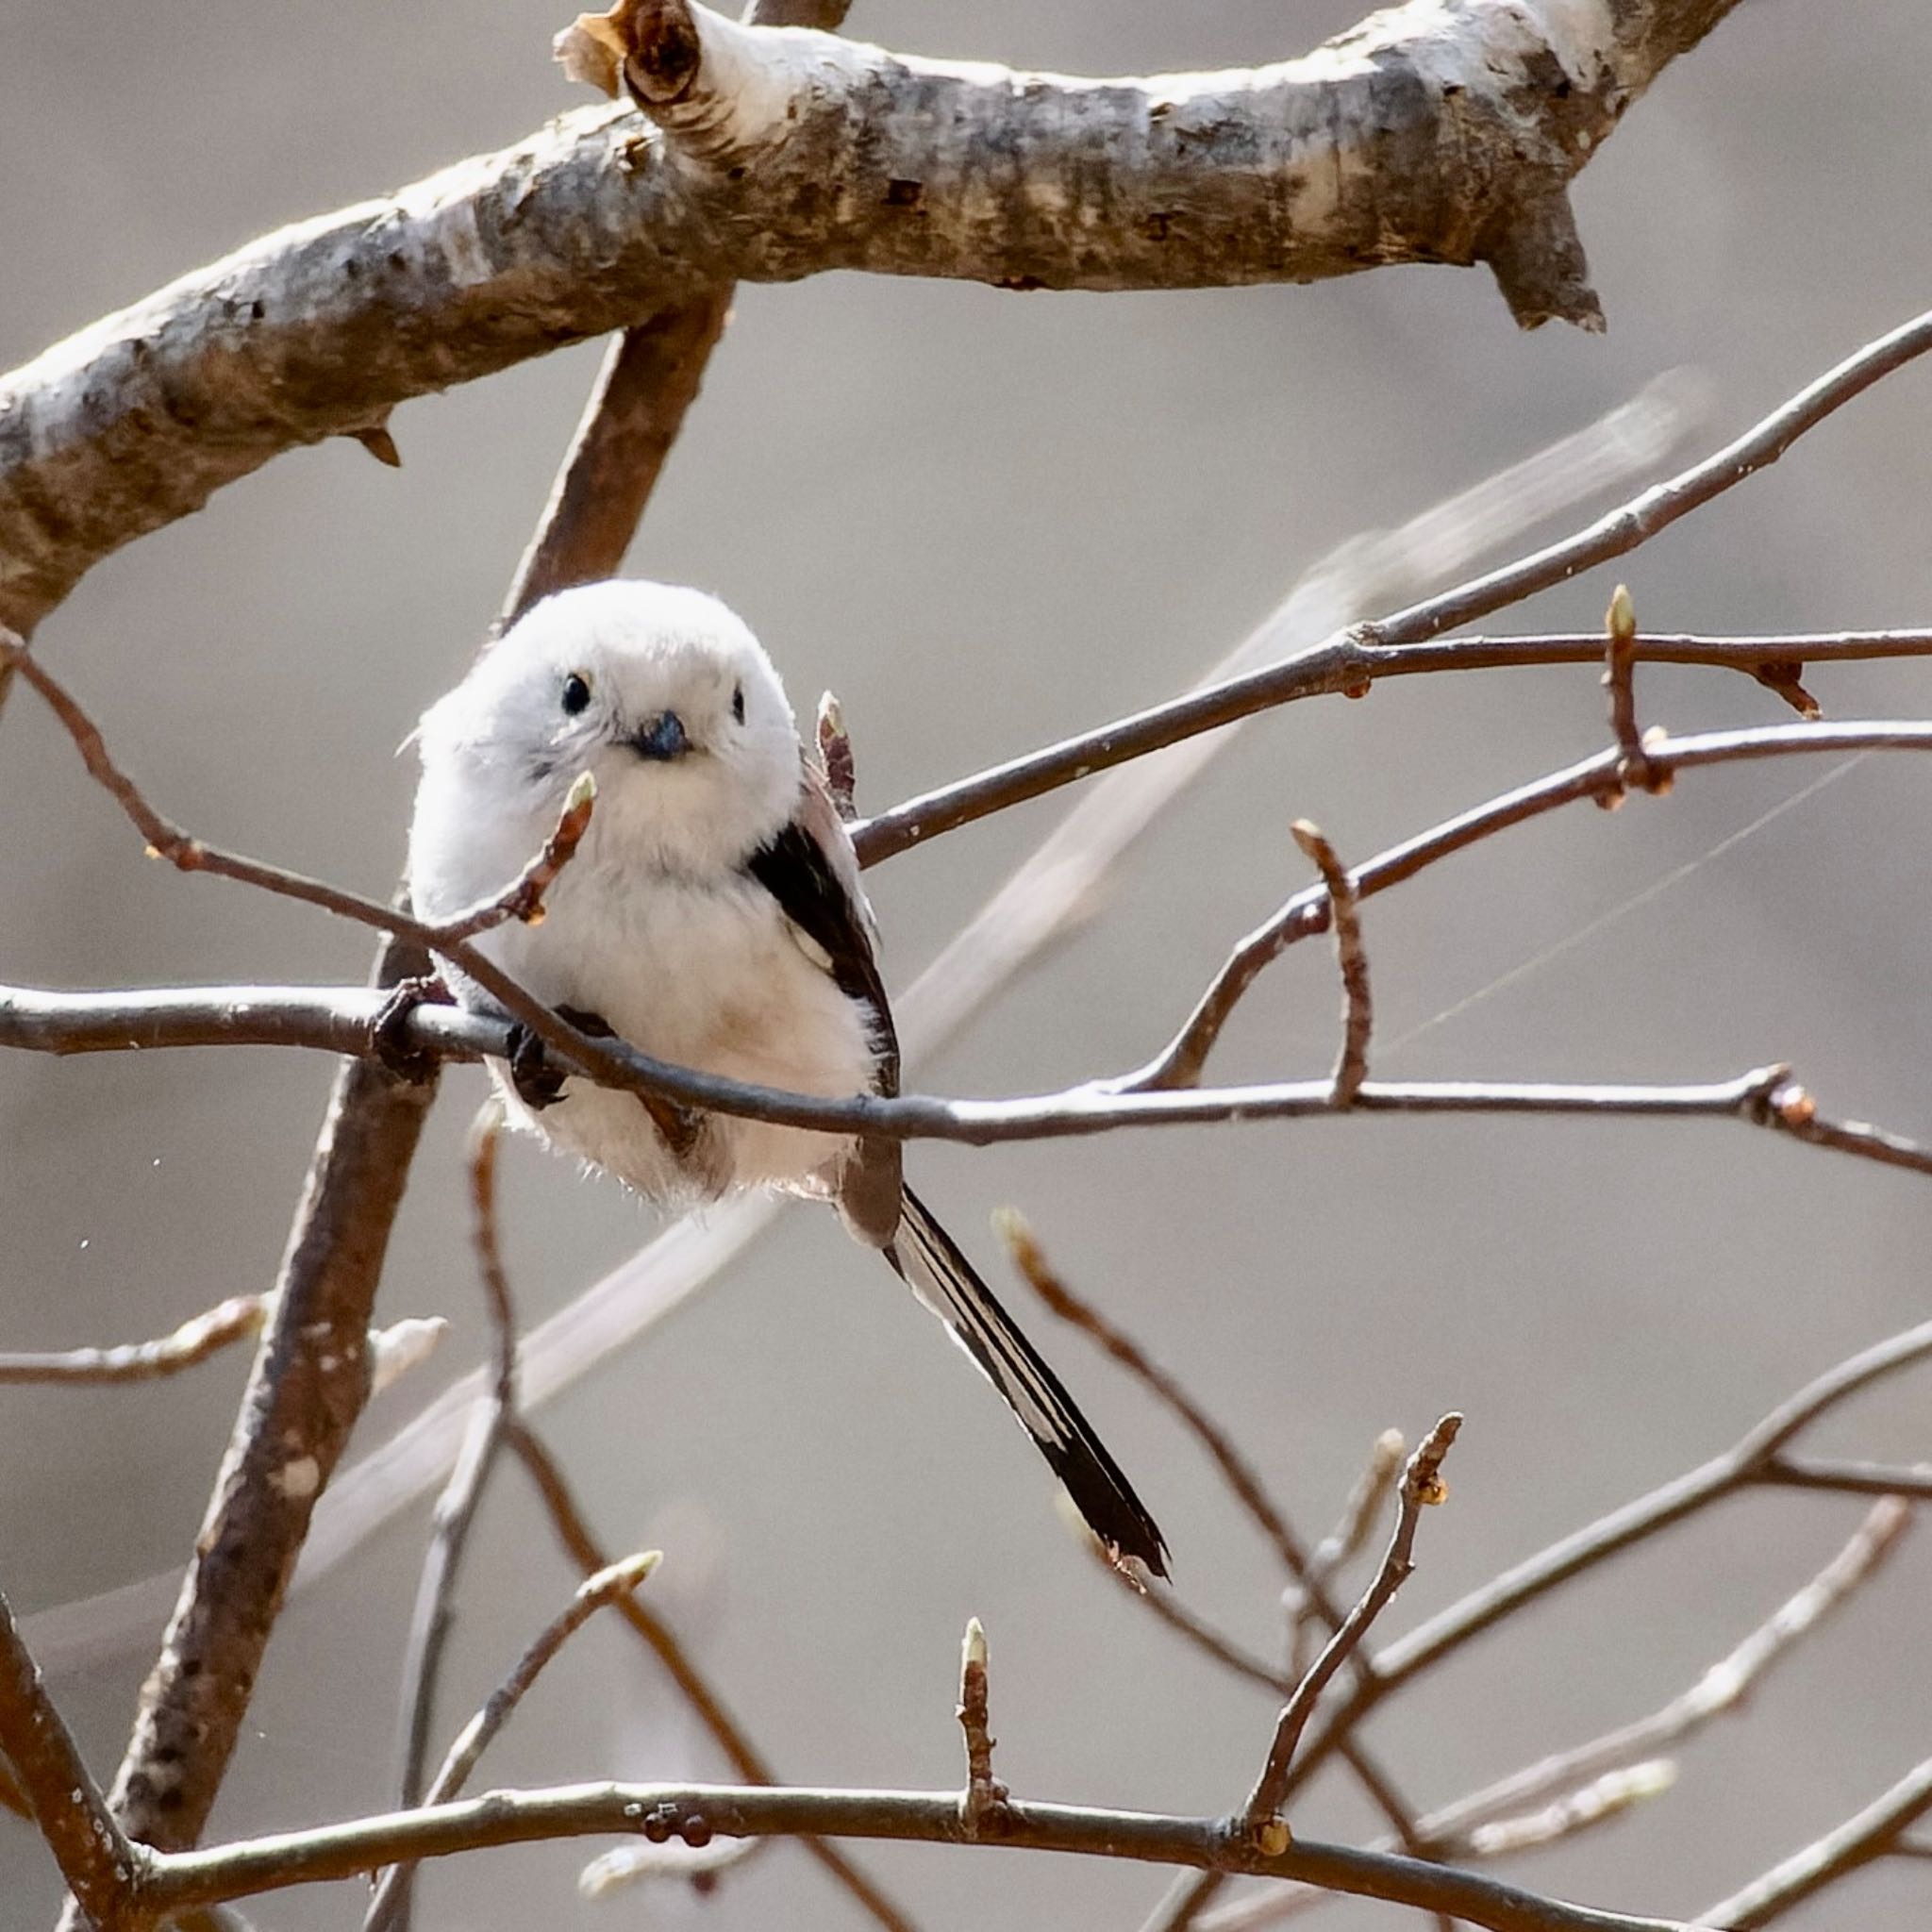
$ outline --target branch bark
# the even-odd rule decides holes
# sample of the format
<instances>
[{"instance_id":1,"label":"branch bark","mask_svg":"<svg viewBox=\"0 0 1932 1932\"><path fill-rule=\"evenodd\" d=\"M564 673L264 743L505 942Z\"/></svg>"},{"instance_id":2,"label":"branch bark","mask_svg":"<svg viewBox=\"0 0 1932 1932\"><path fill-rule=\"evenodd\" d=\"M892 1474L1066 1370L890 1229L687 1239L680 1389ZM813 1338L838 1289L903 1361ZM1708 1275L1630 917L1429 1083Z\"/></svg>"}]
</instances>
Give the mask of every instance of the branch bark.
<instances>
[{"instance_id":1,"label":"branch bark","mask_svg":"<svg viewBox=\"0 0 1932 1932\"><path fill-rule=\"evenodd\" d=\"M837 268L971 279L1009 287L1174 288L1321 278L1398 261L1490 262L1520 322L1600 320L1563 190L1663 66L1707 33L1735 0L1583 0L1561 8L1477 0L1414 0L1303 58L1241 73L1091 82L908 58L807 32L741 26L699 8L696 80L657 130L611 108L575 112L504 152L473 158L398 193L283 229L65 341L0 382L0 621L26 634L105 555L201 507L214 491L293 446L379 430L397 404L681 307L737 279L781 282Z\"/></svg>"},{"instance_id":2,"label":"branch bark","mask_svg":"<svg viewBox=\"0 0 1932 1932\"><path fill-rule=\"evenodd\" d=\"M968 1844L957 1791L877 1791L598 1783L525 1791L498 1790L479 1798L154 1859L149 1892L163 1910L249 1896L263 1890L357 1875L381 1864L566 1836L643 1834L706 1841L714 1836L801 1835ZM1309 1840L1268 1856L1245 1844L1224 1818L1147 1814L1008 1799L1001 1830L988 1844L1298 1879L1349 1893L1444 1912L1496 1932L1688 1932L1675 1922L1633 1917L1571 1905L1473 1872Z\"/></svg>"}]
</instances>

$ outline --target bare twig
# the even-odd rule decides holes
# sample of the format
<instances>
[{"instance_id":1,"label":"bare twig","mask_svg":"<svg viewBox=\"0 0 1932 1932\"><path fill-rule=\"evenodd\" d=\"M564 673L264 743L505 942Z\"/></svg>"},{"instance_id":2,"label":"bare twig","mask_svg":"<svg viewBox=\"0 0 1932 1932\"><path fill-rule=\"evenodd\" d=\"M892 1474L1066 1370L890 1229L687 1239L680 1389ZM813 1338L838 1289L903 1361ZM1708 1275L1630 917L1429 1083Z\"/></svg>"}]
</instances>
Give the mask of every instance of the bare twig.
<instances>
[{"instance_id":1,"label":"bare twig","mask_svg":"<svg viewBox=\"0 0 1932 1932\"><path fill-rule=\"evenodd\" d=\"M1552 1755L1426 1816L1418 1823L1421 1834L1441 1857L1487 1855L1474 1836L1495 1820L1571 1792L1678 1742L1742 1705L1770 1669L1871 1578L1898 1546L1912 1519L1910 1506L1895 1498L1884 1498L1874 1507L1852 1538L1824 1569L1693 1684L1655 1712L1567 1751Z\"/></svg>"},{"instance_id":2,"label":"bare twig","mask_svg":"<svg viewBox=\"0 0 1932 1932\"><path fill-rule=\"evenodd\" d=\"M1619 788L1596 794L1597 806L1612 809L1622 802L1625 783L1657 794L1669 789L1669 775L1657 771L1649 760L1637 714L1633 677L1634 651L1637 627L1633 603L1625 585L1617 585L1606 616L1606 668L1601 681L1608 692L1611 732L1618 751Z\"/></svg>"},{"instance_id":3,"label":"bare twig","mask_svg":"<svg viewBox=\"0 0 1932 1932\"><path fill-rule=\"evenodd\" d=\"M599 1609L629 1594L648 1577L661 1559L661 1552L652 1551L628 1557L586 1578L566 1607L532 1641L517 1663L451 1744L424 1799L429 1806L446 1803L458 1795L480 1757L507 1723L538 1676L570 1639ZM367 1928L389 1927L398 1923L394 1908L413 1865L390 1867L378 1882L364 1922Z\"/></svg>"},{"instance_id":4,"label":"bare twig","mask_svg":"<svg viewBox=\"0 0 1932 1932\"><path fill-rule=\"evenodd\" d=\"M1799 1904L1856 1870L1889 1853L1909 1827L1932 1811L1932 1757L1916 1766L1890 1790L1842 1824L1700 1915L1699 1924L1736 1932L1750 1932L1774 1922Z\"/></svg>"},{"instance_id":5,"label":"bare twig","mask_svg":"<svg viewBox=\"0 0 1932 1932\"><path fill-rule=\"evenodd\" d=\"M1440 1469L1461 1426L1462 1416L1453 1411L1443 1416L1410 1456L1402 1479L1396 1523L1378 1573L1324 1647L1282 1710L1264 1768L1246 1803L1243 1815L1247 1828L1263 1849L1278 1849L1288 1835L1278 1817L1299 1740L1322 1693L1343 1662L1358 1648L1370 1626L1411 1574L1414 1538L1423 1507L1441 1503L1447 1493Z\"/></svg>"},{"instance_id":6,"label":"bare twig","mask_svg":"<svg viewBox=\"0 0 1932 1932\"><path fill-rule=\"evenodd\" d=\"M1354 881L1325 836L1308 820L1296 820L1290 828L1298 846L1318 869L1328 899L1329 922L1335 935L1340 975L1343 993L1342 1039L1332 1079L1335 1105L1340 1108L1351 1107L1367 1074L1369 1047L1373 1025L1373 1007L1369 973Z\"/></svg>"},{"instance_id":7,"label":"bare twig","mask_svg":"<svg viewBox=\"0 0 1932 1932\"><path fill-rule=\"evenodd\" d=\"M433 1086L401 1081L372 1061L345 1065L291 1239L236 1426L109 1800L128 1834L166 1847L193 1843L206 1823L232 1751L318 1495L345 1445L370 1387L370 1314L389 1235ZM391 954L391 972L420 970L408 956Z\"/></svg>"},{"instance_id":8,"label":"bare twig","mask_svg":"<svg viewBox=\"0 0 1932 1932\"><path fill-rule=\"evenodd\" d=\"M8 1603L0 1596L0 1747L78 1907L100 1932L118 1932L137 1926L146 1867L143 1852L129 1842L87 1768L50 1698Z\"/></svg>"},{"instance_id":9,"label":"bare twig","mask_svg":"<svg viewBox=\"0 0 1932 1932\"><path fill-rule=\"evenodd\" d=\"M1196 1082L1234 1008L1263 970L1291 946L1328 927L1328 900L1325 887L1300 891L1236 945L1172 1041L1146 1065L1112 1084L1117 1091L1140 1091L1189 1086ZM1578 800L1618 791L1620 752L1606 751L1528 783L1415 835L1354 869L1357 896L1365 898L1405 882L1429 866L1499 833ZM1792 732L1814 752L1904 748L1924 730L1924 747L1932 749L1932 725L1890 726L1874 724L1804 724L1648 739L1643 751L1653 770L1665 773L1793 750ZM1803 1090L1794 1089L1795 1104L1776 1124L1808 1140L1884 1161L1895 1144L1874 1130L1820 1124L1815 1128L1803 1114Z\"/></svg>"},{"instance_id":10,"label":"bare twig","mask_svg":"<svg viewBox=\"0 0 1932 1932\"><path fill-rule=\"evenodd\" d=\"M1362 691L1379 675L1438 669L1456 643L1401 660L1398 647L1422 645L1637 548L1674 523L1775 461L1803 435L1885 377L1932 348L1932 313L1926 313L1873 341L1785 402L1737 439L1663 483L1653 485L1560 541L1381 619L1351 627L1278 663L1236 676L906 802L853 829L862 858L868 864L966 823L1145 753L1303 697ZM1565 653L1501 652L1487 660L1465 655L1462 662L1577 661ZM1824 656L1824 651L1779 651L1779 659ZM1730 660L1749 668L1763 660L1745 652ZM1600 634L1582 658L1601 658Z\"/></svg>"},{"instance_id":11,"label":"bare twig","mask_svg":"<svg viewBox=\"0 0 1932 1932\"><path fill-rule=\"evenodd\" d=\"M1932 1357L1932 1321L1886 1339L1834 1366L1769 1413L1726 1452L1574 1533L1498 1576L1376 1653L1374 1675L1359 1678L1299 1757L1289 1782L1291 1792L1382 1699L1558 1586L1732 1494L1764 1481L1791 1440L1819 1417L1881 1379Z\"/></svg>"},{"instance_id":12,"label":"bare twig","mask_svg":"<svg viewBox=\"0 0 1932 1932\"><path fill-rule=\"evenodd\" d=\"M992 1757L995 1741L990 1732L988 1650L984 1630L976 1617L969 1620L962 1644L960 1686L957 1716L963 1734L968 1775L959 1802L959 1824L968 1840L998 1833L1001 1808L1008 1791L992 1772Z\"/></svg>"},{"instance_id":13,"label":"bare twig","mask_svg":"<svg viewBox=\"0 0 1932 1932\"><path fill-rule=\"evenodd\" d=\"M255 1294L233 1297L191 1319L164 1337L138 1343L46 1353L0 1352L0 1384L77 1383L84 1384L134 1382L168 1376L203 1362L225 1347L258 1333L266 1316L267 1297Z\"/></svg>"},{"instance_id":14,"label":"bare twig","mask_svg":"<svg viewBox=\"0 0 1932 1932\"><path fill-rule=\"evenodd\" d=\"M1769 1486L1816 1489L1845 1492L1932 1500L1932 1463L1889 1465L1873 1462L1800 1457L1777 1457L1768 1463L1758 1479Z\"/></svg>"},{"instance_id":15,"label":"bare twig","mask_svg":"<svg viewBox=\"0 0 1932 1932\"><path fill-rule=\"evenodd\" d=\"M646 1604L629 1595L618 1599L616 1607L657 1657L741 1777L759 1786L777 1787L778 1777L714 1689L699 1672L669 1624ZM520 1457L541 1497L560 1541L586 1574L607 1568L609 1561L587 1524L559 1466L526 1423L518 1417L507 1428L506 1445ZM911 1923L865 1873L823 1837L808 1832L800 1838L804 1848L847 1890L874 1921L890 1932L914 1932Z\"/></svg>"},{"instance_id":16,"label":"bare twig","mask_svg":"<svg viewBox=\"0 0 1932 1932\"><path fill-rule=\"evenodd\" d=\"M591 823L595 798L595 781L587 770L573 781L555 828L541 850L508 887L441 924L437 929L448 940L468 940L513 919L533 924L542 919L544 894L574 857Z\"/></svg>"}]
</instances>

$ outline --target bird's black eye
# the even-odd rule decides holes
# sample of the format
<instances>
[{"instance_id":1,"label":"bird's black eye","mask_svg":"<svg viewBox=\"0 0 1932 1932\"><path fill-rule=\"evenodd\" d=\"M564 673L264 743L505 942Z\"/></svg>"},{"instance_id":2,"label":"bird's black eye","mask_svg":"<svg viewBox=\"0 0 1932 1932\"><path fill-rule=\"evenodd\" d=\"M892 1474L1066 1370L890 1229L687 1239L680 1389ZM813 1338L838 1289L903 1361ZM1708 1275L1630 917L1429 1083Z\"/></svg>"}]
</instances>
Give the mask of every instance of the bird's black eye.
<instances>
[{"instance_id":1,"label":"bird's black eye","mask_svg":"<svg viewBox=\"0 0 1932 1932\"><path fill-rule=\"evenodd\" d=\"M745 718L745 703L742 686L739 685L734 690L732 700L732 712L735 721L741 724Z\"/></svg>"},{"instance_id":2,"label":"bird's black eye","mask_svg":"<svg viewBox=\"0 0 1932 1932\"><path fill-rule=\"evenodd\" d=\"M566 679L562 687L560 700L563 712L574 716L582 712L590 703L591 692L588 680L580 674L573 673Z\"/></svg>"}]
</instances>

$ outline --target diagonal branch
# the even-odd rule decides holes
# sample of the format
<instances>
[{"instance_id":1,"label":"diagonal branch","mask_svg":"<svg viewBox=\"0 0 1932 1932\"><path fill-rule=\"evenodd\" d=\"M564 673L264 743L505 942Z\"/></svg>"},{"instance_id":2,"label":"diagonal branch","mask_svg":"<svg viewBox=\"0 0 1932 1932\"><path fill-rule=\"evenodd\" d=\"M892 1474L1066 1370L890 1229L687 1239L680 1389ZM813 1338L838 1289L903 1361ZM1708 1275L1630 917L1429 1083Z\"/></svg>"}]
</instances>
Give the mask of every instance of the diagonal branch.
<instances>
[{"instance_id":1,"label":"diagonal branch","mask_svg":"<svg viewBox=\"0 0 1932 1932\"><path fill-rule=\"evenodd\" d=\"M475 158L398 193L286 228L101 322L0 381L0 621L27 633L98 560L292 447L378 428L398 404L658 314L738 278L777 282L834 269L964 278L1010 287L1172 288L1314 279L1399 261L1490 262L1520 321L1598 320L1564 188L1665 64L1707 34L1734 0L1603 0L1589 8L1532 10L1490 0L1421 0L1363 22L1339 49L1242 73L1091 82L906 57L792 31L742 27L698 9L698 82L659 134L618 110L577 111L497 155ZM988 157L999 157L1001 220L984 220Z\"/></svg>"},{"instance_id":2,"label":"diagonal branch","mask_svg":"<svg viewBox=\"0 0 1932 1932\"><path fill-rule=\"evenodd\" d=\"M78 1907L100 1932L122 1932L140 1924L139 1907L147 1869L142 1851L128 1841L81 1758L73 1739L47 1694L40 1672L25 1645L9 1605L0 1596L0 1749Z\"/></svg>"}]
</instances>

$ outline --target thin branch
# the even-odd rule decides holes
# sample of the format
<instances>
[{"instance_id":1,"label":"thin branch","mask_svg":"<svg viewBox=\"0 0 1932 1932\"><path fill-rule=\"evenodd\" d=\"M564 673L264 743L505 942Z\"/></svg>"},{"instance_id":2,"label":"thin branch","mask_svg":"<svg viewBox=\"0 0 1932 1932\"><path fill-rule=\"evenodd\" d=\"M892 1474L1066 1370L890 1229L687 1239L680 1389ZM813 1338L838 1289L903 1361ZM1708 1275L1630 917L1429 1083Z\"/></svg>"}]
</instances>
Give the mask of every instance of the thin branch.
<instances>
[{"instance_id":1,"label":"thin branch","mask_svg":"<svg viewBox=\"0 0 1932 1932\"><path fill-rule=\"evenodd\" d=\"M536 1680L571 1637L600 1609L635 1591L661 1561L661 1552L652 1551L630 1556L583 1580L568 1605L532 1641L506 1677L453 1741L429 1787L425 1802L433 1807L457 1798L475 1765ZM367 1928L389 1927L407 1918L408 1907L401 1902L413 1864L391 1866L379 1879L363 1923Z\"/></svg>"},{"instance_id":2,"label":"thin branch","mask_svg":"<svg viewBox=\"0 0 1932 1932\"><path fill-rule=\"evenodd\" d=\"M1670 525L1778 459L1800 437L1878 382L1932 348L1932 311L1873 341L1789 399L1733 441L1663 483L1653 485L1559 541L1377 621L1354 625L1277 663L1224 681L910 800L854 828L855 841L868 865L971 821L1149 752L1299 698L1366 691L1376 677L1440 669L1457 643L1431 645L1431 641L1636 549ZM1577 661L1566 652L1473 641L1457 661L1468 664ZM1824 650L1780 650L1779 659L1825 657ZM1734 664L1756 667L1749 650L1727 655ZM1720 662L1717 657L1680 658L1665 653L1666 661ZM1604 647L1600 634L1582 657L1599 659ZM1496 654L1483 658L1471 654L1478 642ZM1917 637L1908 647L1916 655L1927 646Z\"/></svg>"},{"instance_id":3,"label":"thin branch","mask_svg":"<svg viewBox=\"0 0 1932 1932\"><path fill-rule=\"evenodd\" d=\"M1652 766L1638 719L1633 681L1634 651L1637 626L1633 602L1626 587L1619 583L1612 596L1606 618L1606 668L1601 680L1608 693L1611 734L1617 748L1620 787L1614 791L1600 792L1595 799L1600 808L1612 808L1623 799L1623 784L1627 783L1657 794L1668 790L1669 777Z\"/></svg>"},{"instance_id":4,"label":"thin branch","mask_svg":"<svg viewBox=\"0 0 1932 1932\"><path fill-rule=\"evenodd\" d=\"M1932 1321L1892 1336L1835 1365L1781 1404L1744 1435L1731 1449L1574 1533L1496 1577L1376 1653L1374 1675L1358 1680L1300 1757L1290 1784L1292 1790L1384 1698L1558 1586L1742 1490L1763 1482L1790 1441L1818 1418L1878 1381L1932 1357Z\"/></svg>"},{"instance_id":5,"label":"thin branch","mask_svg":"<svg viewBox=\"0 0 1932 1932\"><path fill-rule=\"evenodd\" d=\"M708 1842L714 1836L812 1835L963 1844L957 1790L918 1792L598 1783L525 1791L502 1790L451 1804L155 1858L151 1890L163 1910L355 1875L383 1864L568 1836L645 1833ZM1222 1818L1147 1814L1011 1799L1005 1831L989 1844L1304 1880L1334 1890L1449 1914L1496 1932L1687 1932L1674 1922L1627 1916L1552 1900L1485 1874L1306 1840L1270 1856L1243 1843Z\"/></svg>"},{"instance_id":6,"label":"thin branch","mask_svg":"<svg viewBox=\"0 0 1932 1932\"><path fill-rule=\"evenodd\" d=\"M1373 1027L1373 1006L1369 972L1354 881L1325 836L1308 820L1297 820L1290 827L1297 845L1317 868L1328 897L1329 922L1335 935L1338 965L1343 994L1342 1039L1332 1079L1334 1101L1339 1109L1351 1107L1367 1074L1369 1047Z\"/></svg>"},{"instance_id":7,"label":"thin branch","mask_svg":"<svg viewBox=\"0 0 1932 1932\"><path fill-rule=\"evenodd\" d=\"M976 1617L969 1620L962 1644L960 1686L957 1715L963 1735L967 1766L967 1781L959 1799L959 1824L968 1840L998 1834L1002 1808L1008 1794L1007 1787L992 1774L992 1753L996 1741L990 1733L988 1650L984 1630Z\"/></svg>"},{"instance_id":8,"label":"thin branch","mask_svg":"<svg viewBox=\"0 0 1932 1932\"><path fill-rule=\"evenodd\" d=\"M125 1838L47 1693L39 1669L26 1648L8 1603L0 1595L0 1748L29 1806L35 1823L58 1865L75 1902L100 1932L117 1932L139 1925L148 1867L145 1853Z\"/></svg>"},{"instance_id":9,"label":"thin branch","mask_svg":"<svg viewBox=\"0 0 1932 1932\"><path fill-rule=\"evenodd\" d=\"M616 1607L656 1657L740 1776L756 1785L776 1787L778 1777L712 1686L704 1678L667 1622L642 1601L627 1595L619 1599ZM560 1541L586 1575L608 1567L608 1559L587 1524L561 1468L525 1420L514 1418L507 1429L506 1444L523 1462L544 1505ZM914 1932L911 1923L863 1871L821 1836L808 1833L800 1839L803 1845L887 1932Z\"/></svg>"},{"instance_id":10,"label":"thin branch","mask_svg":"<svg viewBox=\"0 0 1932 1932\"><path fill-rule=\"evenodd\" d=\"M569 790L556 825L542 847L507 887L444 922L437 928L447 941L467 941L512 920L535 924L542 918L544 895L574 857L591 821L596 791L593 775L587 771L580 773Z\"/></svg>"},{"instance_id":11,"label":"thin branch","mask_svg":"<svg viewBox=\"0 0 1932 1932\"><path fill-rule=\"evenodd\" d=\"M1325 886L1299 891L1236 945L1175 1035L1150 1062L1114 1083L1122 1091L1170 1089L1194 1084L1239 1002L1266 967L1291 946L1327 928L1330 914ZM1473 808L1395 845L1353 871L1357 896L1368 897L1411 879L1426 868L1502 832L1585 798L1613 794L1621 789L1621 754L1613 749L1592 756ZM1661 773L1788 753L1801 742L1813 751L1932 748L1932 724L1797 724L1649 739L1643 749L1652 771ZM1811 1122L1796 1105L1777 1124L1805 1139L1873 1158L1889 1159L1901 1145L1863 1126ZM1909 1157L1894 1164L1917 1165Z\"/></svg>"},{"instance_id":12,"label":"thin branch","mask_svg":"<svg viewBox=\"0 0 1932 1932\"><path fill-rule=\"evenodd\" d=\"M1447 1491L1440 1474L1442 1461L1456 1440L1464 1418L1454 1411L1443 1416L1410 1456L1400 1486L1397 1520L1378 1573L1295 1690L1280 1715L1264 1768L1248 1798L1243 1814L1246 1827L1264 1849L1277 1849L1288 1834L1277 1816L1286 1794L1297 1745L1324 1690L1346 1659L1358 1648L1372 1624L1413 1571L1413 1543L1422 1510L1445 1499Z\"/></svg>"},{"instance_id":13,"label":"thin branch","mask_svg":"<svg viewBox=\"0 0 1932 1932\"><path fill-rule=\"evenodd\" d=\"M1758 1479L1770 1486L1827 1490L1836 1491L1932 1500L1932 1463L1888 1465L1875 1462L1778 1457L1767 1464Z\"/></svg>"},{"instance_id":14,"label":"thin branch","mask_svg":"<svg viewBox=\"0 0 1932 1932\"><path fill-rule=\"evenodd\" d=\"M165 1336L139 1343L46 1353L0 1352L0 1384L87 1384L137 1382L172 1375L200 1363L232 1343L260 1333L269 1304L262 1294L234 1296L191 1319Z\"/></svg>"},{"instance_id":15,"label":"thin branch","mask_svg":"<svg viewBox=\"0 0 1932 1932\"><path fill-rule=\"evenodd\" d=\"M1700 1915L1699 1924L1736 1932L1750 1932L1774 1922L1799 1904L1858 1868L1889 1853L1905 1831L1932 1811L1932 1757L1918 1765L1879 1799L1810 1845Z\"/></svg>"},{"instance_id":16,"label":"thin branch","mask_svg":"<svg viewBox=\"0 0 1932 1932\"><path fill-rule=\"evenodd\" d=\"M1771 1669L1872 1578L1899 1545L1911 1522L1911 1507L1894 1497L1876 1503L1854 1535L1824 1568L1690 1687L1656 1711L1588 1742L1544 1758L1425 1816L1417 1828L1440 1857L1482 1856L1472 1835L1498 1818L1567 1793L1679 1742L1744 1704Z\"/></svg>"}]
</instances>

